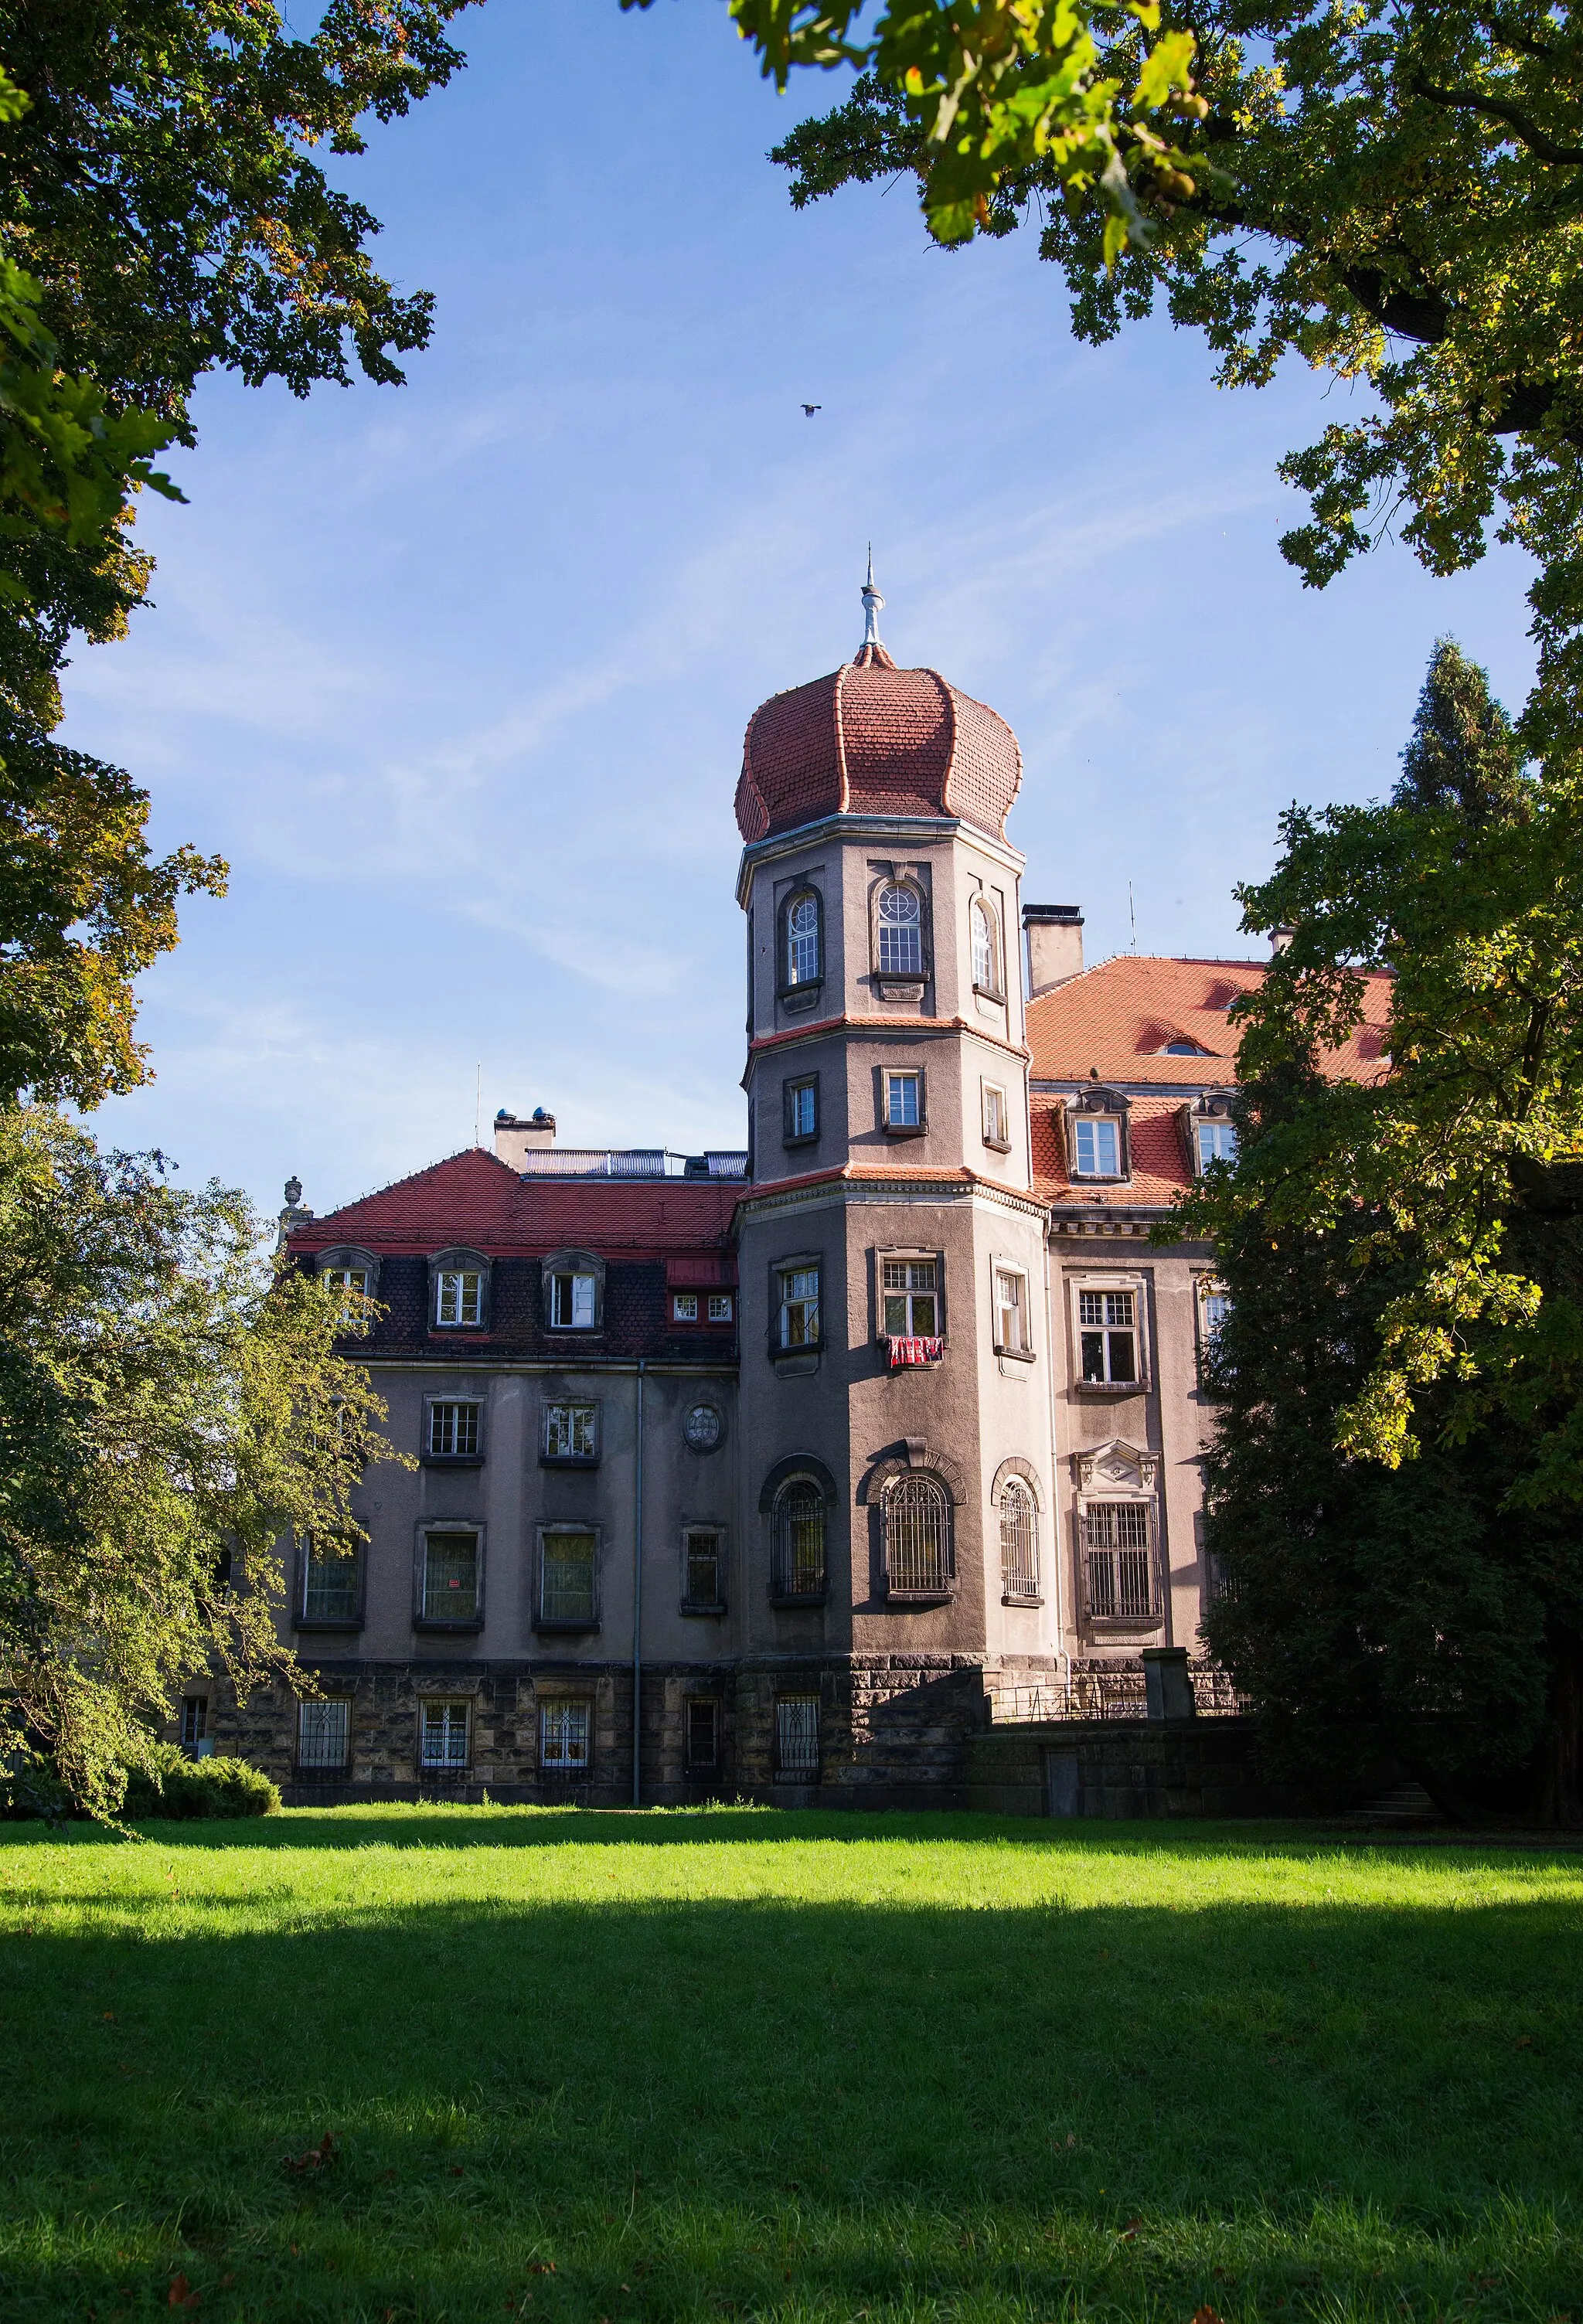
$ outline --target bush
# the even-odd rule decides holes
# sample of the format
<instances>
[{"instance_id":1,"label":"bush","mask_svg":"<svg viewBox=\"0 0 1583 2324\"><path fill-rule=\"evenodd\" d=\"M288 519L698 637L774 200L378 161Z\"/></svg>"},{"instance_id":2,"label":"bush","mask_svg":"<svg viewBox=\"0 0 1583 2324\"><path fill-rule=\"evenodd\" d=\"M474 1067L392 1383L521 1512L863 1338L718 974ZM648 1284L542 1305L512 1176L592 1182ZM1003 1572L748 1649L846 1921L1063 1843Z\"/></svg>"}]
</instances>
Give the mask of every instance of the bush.
<instances>
[{"instance_id":1,"label":"bush","mask_svg":"<svg viewBox=\"0 0 1583 2324\"><path fill-rule=\"evenodd\" d=\"M173 1744L154 1743L149 1770L132 1769L121 1814L128 1822L162 1818L232 1818L264 1815L280 1811L282 1803L278 1788L264 1774L239 1758L212 1757L194 1761Z\"/></svg>"}]
</instances>

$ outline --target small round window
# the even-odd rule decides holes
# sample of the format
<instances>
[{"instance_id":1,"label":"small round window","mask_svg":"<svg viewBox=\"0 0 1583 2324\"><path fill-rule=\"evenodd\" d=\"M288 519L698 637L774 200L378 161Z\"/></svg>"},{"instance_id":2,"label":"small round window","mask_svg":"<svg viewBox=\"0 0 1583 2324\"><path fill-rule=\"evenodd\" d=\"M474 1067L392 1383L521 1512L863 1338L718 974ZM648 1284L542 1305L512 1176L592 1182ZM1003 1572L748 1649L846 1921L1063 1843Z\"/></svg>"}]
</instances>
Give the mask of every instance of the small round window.
<instances>
[{"instance_id":1,"label":"small round window","mask_svg":"<svg viewBox=\"0 0 1583 2324\"><path fill-rule=\"evenodd\" d=\"M723 1431L722 1416L717 1408L708 1404L698 1404L689 1411L684 1423L684 1438L689 1446L696 1452L706 1452L714 1450L719 1443Z\"/></svg>"}]
</instances>

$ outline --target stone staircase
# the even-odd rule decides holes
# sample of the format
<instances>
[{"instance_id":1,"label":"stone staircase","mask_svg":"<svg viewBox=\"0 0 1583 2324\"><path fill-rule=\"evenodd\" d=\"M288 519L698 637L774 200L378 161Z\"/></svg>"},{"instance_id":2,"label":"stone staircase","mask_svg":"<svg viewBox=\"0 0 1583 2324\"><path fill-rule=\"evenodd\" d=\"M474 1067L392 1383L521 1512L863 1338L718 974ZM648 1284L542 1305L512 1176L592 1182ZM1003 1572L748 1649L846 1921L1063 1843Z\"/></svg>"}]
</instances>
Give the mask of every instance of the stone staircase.
<instances>
[{"instance_id":1,"label":"stone staircase","mask_svg":"<svg viewBox=\"0 0 1583 2324\"><path fill-rule=\"evenodd\" d=\"M1350 1828L1364 1830L1405 1829L1440 1823L1445 1820L1424 1786L1411 1781L1397 1784L1367 1804L1348 1812L1341 1821Z\"/></svg>"}]
</instances>

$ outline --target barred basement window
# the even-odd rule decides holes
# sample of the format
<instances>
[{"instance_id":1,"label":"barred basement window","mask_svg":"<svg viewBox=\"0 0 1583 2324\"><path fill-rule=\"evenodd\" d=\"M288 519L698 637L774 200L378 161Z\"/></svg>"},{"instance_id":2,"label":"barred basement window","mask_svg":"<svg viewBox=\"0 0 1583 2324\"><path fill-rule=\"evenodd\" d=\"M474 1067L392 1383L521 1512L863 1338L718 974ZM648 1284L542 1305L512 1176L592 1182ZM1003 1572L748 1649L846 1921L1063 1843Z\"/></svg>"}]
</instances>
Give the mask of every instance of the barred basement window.
<instances>
[{"instance_id":1,"label":"barred basement window","mask_svg":"<svg viewBox=\"0 0 1583 2324\"><path fill-rule=\"evenodd\" d=\"M800 1478L788 1482L774 1503L773 1594L781 1599L820 1597L826 1587L824 1497L819 1486L810 1479Z\"/></svg>"},{"instance_id":2,"label":"barred basement window","mask_svg":"<svg viewBox=\"0 0 1583 2324\"><path fill-rule=\"evenodd\" d=\"M1097 1502L1088 1504L1084 1516L1088 1608L1091 1618L1148 1622L1156 1618L1149 1506L1142 1502Z\"/></svg>"},{"instance_id":3,"label":"barred basement window","mask_svg":"<svg viewBox=\"0 0 1583 2324\"><path fill-rule=\"evenodd\" d=\"M468 1706L467 1702L426 1701L421 1705L420 1740L420 1764L423 1769L457 1771L466 1769L468 1757Z\"/></svg>"},{"instance_id":4,"label":"barred basement window","mask_svg":"<svg viewBox=\"0 0 1583 2324\"><path fill-rule=\"evenodd\" d=\"M1080 1290L1078 1294L1078 1319L1080 1330L1081 1379L1088 1384L1133 1385L1138 1381L1134 1293L1127 1291Z\"/></svg>"},{"instance_id":5,"label":"barred basement window","mask_svg":"<svg viewBox=\"0 0 1583 2324\"><path fill-rule=\"evenodd\" d=\"M949 1508L943 1488L932 1479L910 1474L896 1480L887 1489L884 1504L885 1568L890 1594L944 1595L949 1588Z\"/></svg>"},{"instance_id":6,"label":"barred basement window","mask_svg":"<svg viewBox=\"0 0 1583 2324\"><path fill-rule=\"evenodd\" d=\"M540 1708L540 1765L546 1771L584 1770L589 1764L589 1706L585 1699L554 1699L542 1702Z\"/></svg>"},{"instance_id":7,"label":"barred basement window","mask_svg":"<svg viewBox=\"0 0 1583 2324\"><path fill-rule=\"evenodd\" d=\"M189 1696L183 1700L181 1720L181 1745L190 1750L207 1738L208 1703L208 1696Z\"/></svg>"},{"instance_id":8,"label":"barred basement window","mask_svg":"<svg viewBox=\"0 0 1583 2324\"><path fill-rule=\"evenodd\" d=\"M596 1624L596 1535L589 1529L546 1528L542 1536L541 1573L541 1620L548 1626L590 1628Z\"/></svg>"},{"instance_id":9,"label":"barred basement window","mask_svg":"<svg viewBox=\"0 0 1583 2324\"><path fill-rule=\"evenodd\" d=\"M360 1609L360 1553L356 1546L321 1543L310 1536L304 1540L302 1565L302 1592L300 1619L304 1625L356 1623Z\"/></svg>"},{"instance_id":10,"label":"barred basement window","mask_svg":"<svg viewBox=\"0 0 1583 2324\"><path fill-rule=\"evenodd\" d=\"M806 1780L818 1777L819 1764L819 1699L815 1694L780 1697L776 1703L776 1775L786 1778Z\"/></svg>"},{"instance_id":11,"label":"barred basement window","mask_svg":"<svg viewBox=\"0 0 1583 2324\"><path fill-rule=\"evenodd\" d=\"M441 1457L474 1456L478 1452L480 1405L477 1401L448 1400L430 1404L429 1452L432 1455Z\"/></svg>"},{"instance_id":12,"label":"barred basement window","mask_svg":"<svg viewBox=\"0 0 1583 2324\"><path fill-rule=\"evenodd\" d=\"M707 1770L715 1768L717 1763L718 1741L717 1731L718 1704L711 1698L693 1697L687 1702L686 1748L687 1764L691 1769Z\"/></svg>"},{"instance_id":13,"label":"barred basement window","mask_svg":"<svg viewBox=\"0 0 1583 2324\"><path fill-rule=\"evenodd\" d=\"M436 1277L436 1323L442 1327L472 1327L482 1323L483 1277L479 1270L440 1270Z\"/></svg>"},{"instance_id":14,"label":"barred basement window","mask_svg":"<svg viewBox=\"0 0 1583 2324\"><path fill-rule=\"evenodd\" d=\"M298 1765L303 1768L340 1768L347 1765L349 1729L349 1704L343 1701L301 1702L298 1707Z\"/></svg>"},{"instance_id":15,"label":"barred basement window","mask_svg":"<svg viewBox=\"0 0 1583 2324\"><path fill-rule=\"evenodd\" d=\"M437 1528L427 1533L424 1539L422 1609L424 1621L472 1622L478 1614L478 1535L471 1530Z\"/></svg>"},{"instance_id":16,"label":"barred basement window","mask_svg":"<svg viewBox=\"0 0 1583 2324\"><path fill-rule=\"evenodd\" d=\"M1015 1601L1038 1602L1039 1595L1036 1517L1032 1494L1024 1482L1012 1478L1004 1488L999 1503L1003 1596Z\"/></svg>"}]
</instances>

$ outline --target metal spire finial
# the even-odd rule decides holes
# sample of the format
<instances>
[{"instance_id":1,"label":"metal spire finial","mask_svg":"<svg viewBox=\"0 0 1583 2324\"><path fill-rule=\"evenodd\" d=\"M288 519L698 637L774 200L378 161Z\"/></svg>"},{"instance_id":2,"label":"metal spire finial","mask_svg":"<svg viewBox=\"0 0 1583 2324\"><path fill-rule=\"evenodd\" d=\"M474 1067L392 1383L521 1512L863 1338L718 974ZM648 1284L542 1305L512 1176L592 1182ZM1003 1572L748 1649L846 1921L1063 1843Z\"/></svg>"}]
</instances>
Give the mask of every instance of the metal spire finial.
<instances>
[{"instance_id":1,"label":"metal spire finial","mask_svg":"<svg viewBox=\"0 0 1583 2324\"><path fill-rule=\"evenodd\" d=\"M879 645L880 641L877 626L877 614L886 603L875 584L873 573L872 542L868 546L867 574L861 595L865 610L865 622L864 646Z\"/></svg>"}]
</instances>

